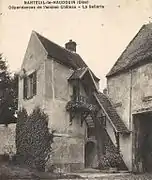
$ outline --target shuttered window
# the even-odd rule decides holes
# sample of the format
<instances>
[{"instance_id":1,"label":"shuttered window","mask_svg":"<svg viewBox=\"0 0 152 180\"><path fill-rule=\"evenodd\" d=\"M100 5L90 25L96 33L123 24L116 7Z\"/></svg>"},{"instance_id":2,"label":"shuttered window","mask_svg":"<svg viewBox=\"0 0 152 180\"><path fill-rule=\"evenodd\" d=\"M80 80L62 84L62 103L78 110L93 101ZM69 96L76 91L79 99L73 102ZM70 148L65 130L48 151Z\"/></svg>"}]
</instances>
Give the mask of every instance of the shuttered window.
<instances>
[{"instance_id":1,"label":"shuttered window","mask_svg":"<svg viewBox=\"0 0 152 180\"><path fill-rule=\"evenodd\" d=\"M37 80L36 73L35 71L33 74L33 96L36 95L37 87L37 82L36 84Z\"/></svg>"},{"instance_id":2,"label":"shuttered window","mask_svg":"<svg viewBox=\"0 0 152 180\"><path fill-rule=\"evenodd\" d=\"M24 78L24 90L23 95L24 93L24 99L29 99L36 95L37 91L37 85L36 70L35 72Z\"/></svg>"},{"instance_id":3,"label":"shuttered window","mask_svg":"<svg viewBox=\"0 0 152 180\"><path fill-rule=\"evenodd\" d=\"M23 94L24 99L28 98L27 97L27 77L24 77L23 82L24 85Z\"/></svg>"}]
</instances>

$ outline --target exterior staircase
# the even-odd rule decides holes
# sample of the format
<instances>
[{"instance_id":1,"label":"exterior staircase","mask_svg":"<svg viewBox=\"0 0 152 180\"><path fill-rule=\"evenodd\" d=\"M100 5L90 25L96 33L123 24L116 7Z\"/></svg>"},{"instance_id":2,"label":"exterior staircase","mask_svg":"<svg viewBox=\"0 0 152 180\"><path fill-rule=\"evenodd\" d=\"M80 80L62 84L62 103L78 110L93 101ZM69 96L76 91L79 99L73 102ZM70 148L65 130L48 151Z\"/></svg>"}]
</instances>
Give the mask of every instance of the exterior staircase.
<instances>
[{"instance_id":1,"label":"exterior staircase","mask_svg":"<svg viewBox=\"0 0 152 180\"><path fill-rule=\"evenodd\" d=\"M72 120L76 113L81 113L81 124L82 124L84 120L87 125L88 129L92 131L94 128L94 134L97 141L99 147L102 152L103 152L102 148L103 148L102 140L103 140L101 137L105 131L107 136L117 150L117 152L122 154L123 156L127 156L121 151L120 136L125 135L125 137L130 135L130 132L118 114L116 110L109 99L105 94L98 92L97 92L93 94L93 96L95 101L90 101L85 97L79 95L78 97L74 97L68 102L66 108L68 112L69 110L70 116L70 123L72 123ZM123 159L126 166L127 168L127 164L124 158ZM100 117L97 116L98 112L100 115Z\"/></svg>"},{"instance_id":2,"label":"exterior staircase","mask_svg":"<svg viewBox=\"0 0 152 180\"><path fill-rule=\"evenodd\" d=\"M122 158L127 168L127 162L126 162L124 157L127 155L123 153L121 149L122 145L120 139L120 135L122 140L123 138L121 137L128 137L130 134L130 132L118 114L116 110L113 106L111 102L107 96L105 94L98 92L99 93L94 93L94 95L97 101L101 108L102 113L104 114L105 118L104 127L105 125L105 133L107 137L117 150L117 152L122 154Z\"/></svg>"},{"instance_id":3,"label":"exterior staircase","mask_svg":"<svg viewBox=\"0 0 152 180\"><path fill-rule=\"evenodd\" d=\"M89 114L88 116L85 120L86 123L89 128L95 128L95 125L93 120L91 116Z\"/></svg>"}]
</instances>

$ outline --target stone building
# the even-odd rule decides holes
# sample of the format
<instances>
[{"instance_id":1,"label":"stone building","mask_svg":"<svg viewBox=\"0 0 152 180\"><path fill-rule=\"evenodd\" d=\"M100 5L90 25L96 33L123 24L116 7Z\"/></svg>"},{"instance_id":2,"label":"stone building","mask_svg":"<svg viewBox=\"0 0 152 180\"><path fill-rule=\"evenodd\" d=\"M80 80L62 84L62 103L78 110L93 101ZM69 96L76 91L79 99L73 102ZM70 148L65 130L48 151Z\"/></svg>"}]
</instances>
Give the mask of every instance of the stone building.
<instances>
[{"instance_id":1,"label":"stone building","mask_svg":"<svg viewBox=\"0 0 152 180\"><path fill-rule=\"evenodd\" d=\"M117 111L120 117L123 121L130 132L126 137L120 136L120 148L123 155L124 160L129 168L130 170L138 172L147 171L152 171L152 130L151 132L152 125L152 24L148 24L142 26L142 27L137 34L129 44L107 75L107 92L110 99Z\"/></svg>"},{"instance_id":2,"label":"stone building","mask_svg":"<svg viewBox=\"0 0 152 180\"><path fill-rule=\"evenodd\" d=\"M126 124L121 120L122 114L119 116L113 105L107 96L99 91L99 80L82 59L76 52L76 43L70 40L69 42L65 44L65 48L58 45L42 36L36 32L33 31L27 48L21 68L19 82L19 101L18 103L19 109L24 107L29 114L37 106L43 109L49 116L49 128L56 130L53 148L52 160L55 167L65 170L63 171L73 171L78 169L82 169L86 167L96 168L98 165L98 159L105 153L104 138L105 135L104 130L106 130L108 137L117 149L123 154L123 159L129 169L130 167L130 160L127 159L126 151L128 154L128 145L125 145L125 142L130 143L130 138L129 131ZM113 93L110 88L113 80L111 75L108 79L108 92L112 98ZM121 143L121 142L123 142L124 148Z\"/></svg>"}]
</instances>

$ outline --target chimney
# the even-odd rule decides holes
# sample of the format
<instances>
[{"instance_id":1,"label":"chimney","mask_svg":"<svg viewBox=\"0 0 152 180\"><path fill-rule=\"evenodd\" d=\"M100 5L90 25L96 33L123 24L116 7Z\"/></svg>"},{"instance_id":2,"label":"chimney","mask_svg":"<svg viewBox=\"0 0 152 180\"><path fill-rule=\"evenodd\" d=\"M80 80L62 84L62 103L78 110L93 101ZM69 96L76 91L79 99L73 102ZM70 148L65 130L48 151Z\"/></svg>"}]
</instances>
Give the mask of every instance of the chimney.
<instances>
[{"instance_id":1,"label":"chimney","mask_svg":"<svg viewBox=\"0 0 152 180\"><path fill-rule=\"evenodd\" d=\"M71 40L68 40L70 41L65 44L65 48L71 51L76 52L76 44L77 46L76 42L75 42Z\"/></svg>"}]
</instances>

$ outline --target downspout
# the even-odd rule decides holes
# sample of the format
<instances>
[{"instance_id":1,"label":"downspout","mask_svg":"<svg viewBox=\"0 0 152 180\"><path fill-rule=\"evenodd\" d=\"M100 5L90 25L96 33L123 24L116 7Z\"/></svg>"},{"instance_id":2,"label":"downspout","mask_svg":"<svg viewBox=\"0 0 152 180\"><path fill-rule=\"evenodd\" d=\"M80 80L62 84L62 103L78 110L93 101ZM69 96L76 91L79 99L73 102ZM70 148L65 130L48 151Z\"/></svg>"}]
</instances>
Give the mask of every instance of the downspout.
<instances>
[{"instance_id":1,"label":"downspout","mask_svg":"<svg viewBox=\"0 0 152 180\"><path fill-rule=\"evenodd\" d=\"M130 72L130 98L129 96L130 100L129 113L129 130L132 131L132 122L131 124L132 120L132 85L133 71L131 68L129 72ZM131 139L132 139L131 142L132 140L132 148L131 152L132 150L131 154L132 152L131 159L132 159L131 166L132 166L131 169L133 170L134 165L133 150L134 152L133 148L134 149L133 147L133 135Z\"/></svg>"},{"instance_id":2,"label":"downspout","mask_svg":"<svg viewBox=\"0 0 152 180\"><path fill-rule=\"evenodd\" d=\"M131 130L132 126L131 127L132 113L132 72L133 72L131 68L129 72L130 72L130 85L129 90L130 88L129 97L129 101L130 99L129 106L129 130Z\"/></svg>"},{"instance_id":3,"label":"downspout","mask_svg":"<svg viewBox=\"0 0 152 180\"><path fill-rule=\"evenodd\" d=\"M52 80L51 78L52 84L52 95L53 103L55 98L55 94L54 81L54 59L52 59L51 63L52 61L51 65L52 77L51 76Z\"/></svg>"}]
</instances>

